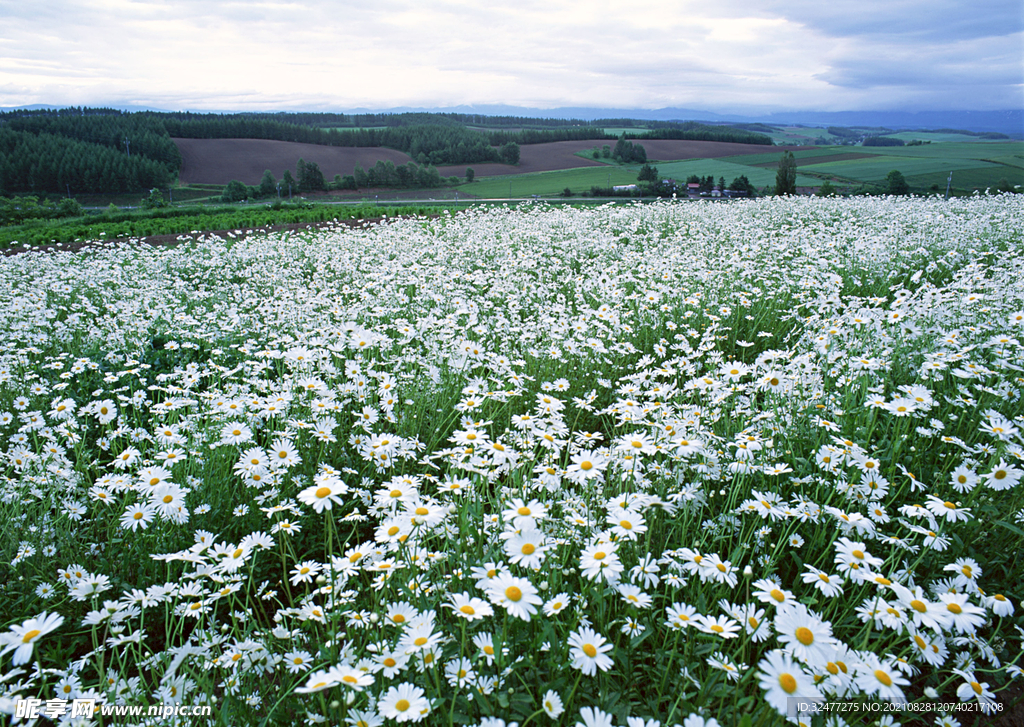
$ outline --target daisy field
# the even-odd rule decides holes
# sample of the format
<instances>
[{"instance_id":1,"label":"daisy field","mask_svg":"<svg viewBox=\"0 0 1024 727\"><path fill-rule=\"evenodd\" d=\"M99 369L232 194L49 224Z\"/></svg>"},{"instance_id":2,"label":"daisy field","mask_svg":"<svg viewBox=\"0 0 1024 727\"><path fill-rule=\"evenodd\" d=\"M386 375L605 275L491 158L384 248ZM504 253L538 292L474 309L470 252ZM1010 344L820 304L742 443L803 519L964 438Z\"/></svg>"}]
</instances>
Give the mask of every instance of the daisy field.
<instances>
[{"instance_id":1,"label":"daisy field","mask_svg":"<svg viewBox=\"0 0 1024 727\"><path fill-rule=\"evenodd\" d=\"M528 205L244 237L183 236L174 247L150 248L136 241L0 258L0 523L0 712L19 725L18 700L95 699L93 715L56 714L39 724L112 725L100 705L211 705L210 725L502 725L963 725L997 723L1021 688L1024 627L1024 437L1024 202L1019 195L977 196L967 200L773 198L724 204L673 202L578 209ZM814 711L822 702L898 705L894 711ZM140 716L129 724L196 724L192 718Z\"/></svg>"}]
</instances>

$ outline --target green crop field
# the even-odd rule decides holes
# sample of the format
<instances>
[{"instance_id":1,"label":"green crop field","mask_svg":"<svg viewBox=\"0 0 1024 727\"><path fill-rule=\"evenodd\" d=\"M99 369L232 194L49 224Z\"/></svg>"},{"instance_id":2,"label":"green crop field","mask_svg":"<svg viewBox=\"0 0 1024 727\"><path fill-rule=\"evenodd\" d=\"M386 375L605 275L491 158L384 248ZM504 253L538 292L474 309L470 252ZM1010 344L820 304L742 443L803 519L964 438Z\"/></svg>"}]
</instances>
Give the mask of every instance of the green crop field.
<instances>
[{"instance_id":1,"label":"green crop field","mask_svg":"<svg viewBox=\"0 0 1024 727\"><path fill-rule=\"evenodd\" d=\"M952 188L965 190L993 188L997 186L1000 180L1005 179L1012 185L1020 185L1024 188L1024 168L990 166L985 168L956 170L952 174ZM928 189L935 185L941 190L945 189L949 175L949 171L915 175L904 175L911 188Z\"/></svg>"},{"instance_id":2,"label":"green crop field","mask_svg":"<svg viewBox=\"0 0 1024 727\"><path fill-rule=\"evenodd\" d=\"M496 198L521 197L534 195L547 196L560 194L567 186L576 194L589 190L593 186L607 187L613 185L623 185L637 183L638 165L623 167L609 165L604 167L591 167L484 178L470 183L464 183L458 187L459 191L483 198Z\"/></svg>"},{"instance_id":3,"label":"green crop field","mask_svg":"<svg viewBox=\"0 0 1024 727\"><path fill-rule=\"evenodd\" d=\"M937 159L989 159L1000 156L1024 154L1024 142L1002 141L976 141L972 142L949 142L915 146L893 147L855 147L855 151L901 157L915 157Z\"/></svg>"},{"instance_id":4,"label":"green crop field","mask_svg":"<svg viewBox=\"0 0 1024 727\"><path fill-rule=\"evenodd\" d=\"M740 175L745 175L755 187L774 186L776 177L776 168L761 168L742 165L731 161L734 157L728 161L721 159L697 159L657 164L659 175L664 178L671 178L684 182L691 175L703 176L712 175L717 181L719 177L724 177L727 184ZM797 186L816 186L821 184L821 180L801 174L797 178Z\"/></svg>"},{"instance_id":5,"label":"green crop field","mask_svg":"<svg viewBox=\"0 0 1024 727\"><path fill-rule=\"evenodd\" d=\"M905 176L939 173L970 169L993 169L997 177L1002 166L978 160L964 159L929 159L880 155L875 158L817 164L801 167L803 171L830 175L867 182L881 180L892 170L898 170Z\"/></svg>"},{"instance_id":6,"label":"green crop field","mask_svg":"<svg viewBox=\"0 0 1024 727\"><path fill-rule=\"evenodd\" d=\"M604 133L610 135L617 137L624 134L628 137L631 136L639 136L647 132L649 129L642 127L609 127L604 129Z\"/></svg>"},{"instance_id":7,"label":"green crop field","mask_svg":"<svg viewBox=\"0 0 1024 727\"><path fill-rule=\"evenodd\" d=\"M758 154L746 154L719 158L723 161L745 166L755 166L763 164L777 164L784 152L780 150ZM862 149L858 147L849 147L826 146L822 147L811 147L794 151L793 153L799 164L800 160L831 156L848 153L862 153Z\"/></svg>"},{"instance_id":8,"label":"green crop field","mask_svg":"<svg viewBox=\"0 0 1024 727\"><path fill-rule=\"evenodd\" d=\"M990 161L1013 167L1024 168L1024 155L1014 155L1012 156L1004 156L991 158Z\"/></svg>"},{"instance_id":9,"label":"green crop field","mask_svg":"<svg viewBox=\"0 0 1024 727\"><path fill-rule=\"evenodd\" d=\"M975 142L986 141L967 134L933 132L923 131L906 131L888 135L889 138L894 138L902 140L906 142L916 140L936 142Z\"/></svg>"}]
</instances>

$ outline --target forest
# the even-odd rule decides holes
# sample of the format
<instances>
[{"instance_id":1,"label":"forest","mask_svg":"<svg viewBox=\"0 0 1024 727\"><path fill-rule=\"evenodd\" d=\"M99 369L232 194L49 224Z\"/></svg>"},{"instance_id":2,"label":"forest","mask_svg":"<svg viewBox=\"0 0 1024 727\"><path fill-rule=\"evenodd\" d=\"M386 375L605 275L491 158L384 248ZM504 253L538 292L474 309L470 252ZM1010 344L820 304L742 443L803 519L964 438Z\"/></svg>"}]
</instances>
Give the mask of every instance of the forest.
<instances>
[{"instance_id":1,"label":"forest","mask_svg":"<svg viewBox=\"0 0 1024 727\"><path fill-rule=\"evenodd\" d=\"M598 122L450 114L325 114L321 113L201 114L182 112L125 112L107 108L70 108L55 110L22 110L0 113L0 195L37 194L131 193L174 184L182 162L173 138L252 138L348 147L387 147L407 153L420 167L495 162L513 165L519 162L519 145L575 140L613 139ZM645 139L689 139L771 144L771 138L738 128L703 125L695 122L661 123L640 136ZM487 123L491 131L473 130L465 124Z\"/></svg>"}]
</instances>

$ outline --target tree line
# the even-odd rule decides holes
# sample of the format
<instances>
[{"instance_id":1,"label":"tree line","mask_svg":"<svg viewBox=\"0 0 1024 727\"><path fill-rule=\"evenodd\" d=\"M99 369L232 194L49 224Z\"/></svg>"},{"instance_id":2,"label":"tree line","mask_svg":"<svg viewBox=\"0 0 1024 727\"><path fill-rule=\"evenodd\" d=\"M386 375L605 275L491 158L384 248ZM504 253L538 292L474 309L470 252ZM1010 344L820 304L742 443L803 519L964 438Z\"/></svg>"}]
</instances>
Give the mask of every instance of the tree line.
<instances>
[{"instance_id":1,"label":"tree line","mask_svg":"<svg viewBox=\"0 0 1024 727\"><path fill-rule=\"evenodd\" d=\"M388 180L420 179L424 167L495 162L515 165L519 162L520 145L583 139L612 139L599 124L582 122L559 124L557 120L428 113L351 115L312 113L248 114L207 114L156 112L122 112L114 109L77 107L58 110L25 110L0 113L0 194L130 193L173 184L181 167L181 156L172 138L252 138L351 147L386 147L409 153L418 168L404 172L380 170ZM771 143L771 139L748 131L691 123L667 123L640 138L674 138ZM483 121L500 126L529 121L548 128L523 128L482 132L465 127L465 123ZM642 147L634 144L616 157L626 161L642 163L647 159ZM357 128L324 128L326 124L354 124L366 124Z\"/></svg>"},{"instance_id":2,"label":"tree line","mask_svg":"<svg viewBox=\"0 0 1024 727\"><path fill-rule=\"evenodd\" d=\"M290 198L294 194L333 190L355 190L363 188L393 188L404 189L433 188L458 184L463 180L459 177L442 177L435 166L419 166L412 162L402 165L395 165L391 160L378 160L374 166L364 170L361 165L357 165L353 175L335 175L332 182L328 182L317 164L299 158L295 176L287 169L279 183L269 169L265 171L259 185L249 186L237 180L230 181L222 195L222 201L231 202L272 197Z\"/></svg>"},{"instance_id":3,"label":"tree line","mask_svg":"<svg viewBox=\"0 0 1024 727\"><path fill-rule=\"evenodd\" d=\"M0 195L27 192L35 194L126 193L167 186L175 180L177 172L159 161L139 154L128 154L105 145L47 133L35 134L31 132L0 128Z\"/></svg>"}]
</instances>

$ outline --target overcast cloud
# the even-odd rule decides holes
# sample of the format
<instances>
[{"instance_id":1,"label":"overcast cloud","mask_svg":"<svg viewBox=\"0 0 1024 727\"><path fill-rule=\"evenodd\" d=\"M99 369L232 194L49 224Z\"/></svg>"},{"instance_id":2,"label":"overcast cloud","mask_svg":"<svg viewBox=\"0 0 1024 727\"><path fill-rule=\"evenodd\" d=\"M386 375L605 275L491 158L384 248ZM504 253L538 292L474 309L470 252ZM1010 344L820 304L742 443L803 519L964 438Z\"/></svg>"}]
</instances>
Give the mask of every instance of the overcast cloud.
<instances>
[{"instance_id":1,"label":"overcast cloud","mask_svg":"<svg viewBox=\"0 0 1024 727\"><path fill-rule=\"evenodd\" d=\"M374 0L370 2L181 0L0 0L0 107L47 103L59 105L140 105L168 109L219 110L335 110L499 104L533 107L696 108L720 112L803 110L990 110L1024 108L1024 4L1017 0L833 0L761 0L757 2L669 0L524 0L501 4L479 0Z\"/></svg>"}]
</instances>

